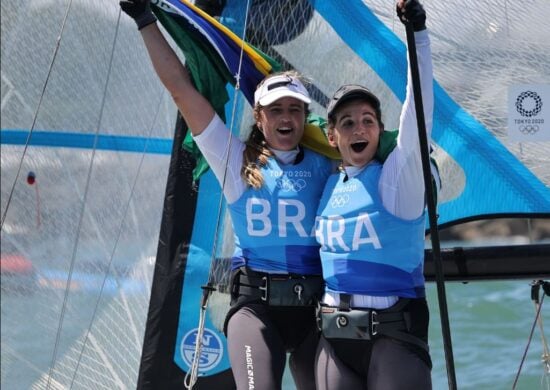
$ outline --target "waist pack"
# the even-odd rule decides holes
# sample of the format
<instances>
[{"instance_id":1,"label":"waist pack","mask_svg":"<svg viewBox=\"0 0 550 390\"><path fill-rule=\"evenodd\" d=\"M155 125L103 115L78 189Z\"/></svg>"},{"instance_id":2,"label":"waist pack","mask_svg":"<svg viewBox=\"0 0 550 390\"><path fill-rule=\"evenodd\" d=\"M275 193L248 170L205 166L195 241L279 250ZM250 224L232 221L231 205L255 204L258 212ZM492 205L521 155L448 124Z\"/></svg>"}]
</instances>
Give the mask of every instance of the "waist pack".
<instances>
[{"instance_id":1,"label":"waist pack","mask_svg":"<svg viewBox=\"0 0 550 390\"><path fill-rule=\"evenodd\" d=\"M349 310L345 311L335 307L320 306L318 319L323 336L328 339L335 338L370 340L379 333L383 334L389 331L406 331L407 329L402 312L383 313L368 309L362 310Z\"/></svg>"},{"instance_id":2,"label":"waist pack","mask_svg":"<svg viewBox=\"0 0 550 390\"><path fill-rule=\"evenodd\" d=\"M379 336L384 336L413 344L429 352L428 344L418 337L410 333L409 313L404 310L408 303L408 299L401 299L393 308L381 310L367 309L355 309L325 306L319 305L317 311L317 316L318 326L323 335L327 339L341 339L372 340Z\"/></svg>"},{"instance_id":3,"label":"waist pack","mask_svg":"<svg viewBox=\"0 0 550 390\"><path fill-rule=\"evenodd\" d=\"M246 269L238 273L233 286L233 293L235 294L247 296L253 299L258 299L267 304L273 306L313 306L317 304L324 290L324 283L321 276L313 275L271 274L257 272Z\"/></svg>"}]
</instances>

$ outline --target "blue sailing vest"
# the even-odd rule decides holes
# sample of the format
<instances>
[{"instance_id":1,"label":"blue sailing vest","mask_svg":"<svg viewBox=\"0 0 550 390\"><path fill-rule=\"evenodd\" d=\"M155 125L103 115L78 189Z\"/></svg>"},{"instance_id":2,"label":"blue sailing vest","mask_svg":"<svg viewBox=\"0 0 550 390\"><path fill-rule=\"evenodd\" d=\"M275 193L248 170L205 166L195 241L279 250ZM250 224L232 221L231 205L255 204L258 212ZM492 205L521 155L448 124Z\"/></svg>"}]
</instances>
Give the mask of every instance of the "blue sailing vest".
<instances>
[{"instance_id":1,"label":"blue sailing vest","mask_svg":"<svg viewBox=\"0 0 550 390\"><path fill-rule=\"evenodd\" d=\"M332 164L329 159L308 149L303 149L303 159L295 164L281 164L274 158L270 158L265 166L261 170L264 180L263 186L257 190L249 187L237 201L229 205L235 234L236 249L233 259L233 270L245 264L255 270L274 273L321 274L319 247L315 238L315 220L317 208L325 183L332 171Z\"/></svg>"},{"instance_id":2,"label":"blue sailing vest","mask_svg":"<svg viewBox=\"0 0 550 390\"><path fill-rule=\"evenodd\" d=\"M345 181L343 173L332 175L329 179L318 209L318 218L316 230L317 240L321 246L321 257L323 272L327 290L342 293L378 296L396 296L413 298L425 296L423 269L425 216L409 221L398 218L386 211L379 196L378 187L382 167L380 163L375 162L370 164L356 176Z\"/></svg>"}]
</instances>

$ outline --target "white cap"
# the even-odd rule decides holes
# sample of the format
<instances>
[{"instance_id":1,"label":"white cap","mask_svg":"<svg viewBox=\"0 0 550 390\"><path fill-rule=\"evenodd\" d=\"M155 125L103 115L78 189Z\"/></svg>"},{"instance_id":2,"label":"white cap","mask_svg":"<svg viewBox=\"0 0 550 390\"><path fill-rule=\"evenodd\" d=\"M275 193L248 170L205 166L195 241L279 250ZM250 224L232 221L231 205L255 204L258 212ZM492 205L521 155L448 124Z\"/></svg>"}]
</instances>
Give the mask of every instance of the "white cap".
<instances>
[{"instance_id":1,"label":"white cap","mask_svg":"<svg viewBox=\"0 0 550 390\"><path fill-rule=\"evenodd\" d=\"M308 91L304 86L299 79L288 75L278 75L269 78L262 83L260 87L256 90L254 95L255 105L259 104L262 106L266 106L283 97L292 97L300 100L308 104L311 102Z\"/></svg>"}]
</instances>

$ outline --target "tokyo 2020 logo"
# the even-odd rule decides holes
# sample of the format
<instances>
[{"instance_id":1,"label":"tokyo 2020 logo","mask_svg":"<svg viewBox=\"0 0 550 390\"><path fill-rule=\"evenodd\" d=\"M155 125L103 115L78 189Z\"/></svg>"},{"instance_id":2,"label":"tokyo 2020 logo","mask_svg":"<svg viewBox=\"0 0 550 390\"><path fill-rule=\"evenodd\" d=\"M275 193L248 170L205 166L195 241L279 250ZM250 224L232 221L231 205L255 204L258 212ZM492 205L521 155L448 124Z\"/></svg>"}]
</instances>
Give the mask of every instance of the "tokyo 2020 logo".
<instances>
[{"instance_id":1,"label":"tokyo 2020 logo","mask_svg":"<svg viewBox=\"0 0 550 390\"><path fill-rule=\"evenodd\" d=\"M516 109L521 116L526 117L532 117L537 115L542 109L542 100L540 96L536 92L530 91L525 91L518 95L515 103Z\"/></svg>"}]
</instances>

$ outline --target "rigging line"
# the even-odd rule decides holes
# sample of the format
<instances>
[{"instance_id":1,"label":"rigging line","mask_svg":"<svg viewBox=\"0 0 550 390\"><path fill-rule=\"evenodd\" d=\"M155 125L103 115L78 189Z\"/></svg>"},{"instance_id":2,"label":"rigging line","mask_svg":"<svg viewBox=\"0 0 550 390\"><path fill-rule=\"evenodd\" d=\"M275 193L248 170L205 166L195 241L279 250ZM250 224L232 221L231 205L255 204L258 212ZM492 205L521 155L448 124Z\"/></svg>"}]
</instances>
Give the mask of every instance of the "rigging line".
<instances>
[{"instance_id":1,"label":"rigging line","mask_svg":"<svg viewBox=\"0 0 550 390\"><path fill-rule=\"evenodd\" d=\"M535 319L531 327L530 334L529 332L528 340L521 359L520 364L513 383L512 390L515 390L516 388L523 365L526 359L526 356L531 343L535 328L539 318L545 294L542 294L536 313Z\"/></svg>"},{"instance_id":2,"label":"rigging line","mask_svg":"<svg viewBox=\"0 0 550 390\"><path fill-rule=\"evenodd\" d=\"M510 29L509 25L510 25L508 9L508 0L505 0L504 3L504 9L506 24L506 33L508 38L510 38Z\"/></svg>"},{"instance_id":3,"label":"rigging line","mask_svg":"<svg viewBox=\"0 0 550 390\"><path fill-rule=\"evenodd\" d=\"M200 355L202 350L202 337L205 324L206 312L205 307L201 307L201 309L199 317L199 321L196 339L195 346L195 350L192 363L189 372L187 372L184 378L184 384L185 388L191 390L196 383L198 376L198 372L200 359ZM206 303L204 299L202 303Z\"/></svg>"},{"instance_id":4,"label":"rigging line","mask_svg":"<svg viewBox=\"0 0 550 390\"><path fill-rule=\"evenodd\" d=\"M125 220L134 194L146 154L149 142L156 122L160 113L163 100L165 94L164 90L161 90L161 94L155 115L153 116L153 120L149 129L148 136L138 165L136 174L133 181L129 197L124 208L120 224L115 241L99 293L86 334L76 365L71 382L70 388L72 388L87 342L89 336L99 308L99 304L106 284L107 277L111 268L114 257L114 254L118 246L124 225ZM120 25L120 20L121 12L119 7L119 12L114 40L113 44L113 48L115 47ZM114 56L114 48L112 55Z\"/></svg>"},{"instance_id":5,"label":"rigging line","mask_svg":"<svg viewBox=\"0 0 550 390\"><path fill-rule=\"evenodd\" d=\"M437 213L435 199L435 194L431 178L431 172L428 141L426 131L423 105L420 81L418 61L413 27L411 23L406 23L406 35L413 91L415 105L421 156L429 220L430 230L430 237L432 244L432 253L434 264L442 329L447 370L448 383L451 390L456 390L457 387L452 346L448 312L446 299L444 275L440 250L440 243L437 222Z\"/></svg>"},{"instance_id":6,"label":"rigging line","mask_svg":"<svg viewBox=\"0 0 550 390\"><path fill-rule=\"evenodd\" d=\"M4 223L9 209L14 192L16 184L19 178L23 163L32 135L32 133L35 127L38 115L53 68L60 46L61 40L72 4L72 0L69 0L69 2L64 16L62 21L60 33L57 38L52 59L50 63L46 77L39 99L38 104L33 116L33 120L27 136L14 181L11 187L5 209L3 213L0 225L0 231L3 230Z\"/></svg>"},{"instance_id":7,"label":"rigging line","mask_svg":"<svg viewBox=\"0 0 550 390\"><path fill-rule=\"evenodd\" d=\"M538 324L540 329L542 346L543 350L542 357L542 361L545 371L545 376L550 374L550 350L548 346L548 343L545 336L543 322L543 317L539 314L538 320ZM543 288L543 299L545 294L549 295L548 294L550 290L550 283L541 281L538 285L542 284ZM542 298L540 304L536 299L534 302L536 309L540 310L542 303Z\"/></svg>"},{"instance_id":8,"label":"rigging line","mask_svg":"<svg viewBox=\"0 0 550 390\"><path fill-rule=\"evenodd\" d=\"M542 362L544 367L545 375L546 375L550 374L550 351L544 332L543 321L543 317L539 316L538 320L538 324L540 329L541 335L542 349L543 347ZM540 310L542 304L542 300L541 303L537 305L536 303L535 307Z\"/></svg>"},{"instance_id":9,"label":"rigging line","mask_svg":"<svg viewBox=\"0 0 550 390\"><path fill-rule=\"evenodd\" d=\"M108 71L104 87L98 120L97 124L89 167L82 202L76 233L75 243L73 249L63 301L58 325L54 349L48 375L48 379L46 389L50 389L50 384L57 358L57 356L65 314L67 307L68 297L74 269L77 251L79 244L79 239L82 227L91 180L99 137L98 137L106 101L107 89L109 84L113 61L116 39L118 32L118 23L115 38L111 51L111 55L108 67ZM120 19L120 9L119 11L119 21Z\"/></svg>"},{"instance_id":10,"label":"rigging line","mask_svg":"<svg viewBox=\"0 0 550 390\"><path fill-rule=\"evenodd\" d=\"M241 46L238 69L235 77L236 81L233 96L233 102L229 132L230 132L229 141L225 158L225 166L224 173L221 185L222 193L219 200L213 241L207 285L202 287L203 291L199 317L199 323L195 340L195 348L192 363L190 369L186 374L184 380L184 384L187 389L191 390L196 383L199 372L199 364L202 348L202 342L209 296L214 289L213 272L220 228L221 212L224 198L223 191L226 182L232 138L235 122L235 117L238 95L240 88L240 81L244 51L250 4L250 0L247 0L244 24L241 41Z\"/></svg>"},{"instance_id":11,"label":"rigging line","mask_svg":"<svg viewBox=\"0 0 550 390\"><path fill-rule=\"evenodd\" d=\"M229 129L231 134L233 134L235 123L235 116L237 105L238 93L240 89L240 82L244 52L245 38L247 29L248 17L248 11L250 4L250 0L247 0L246 8L247 10L245 14L244 26L241 41L241 47L237 73L235 76L236 82L233 95L233 102ZM208 283L211 284L212 280L210 280L213 268L213 262L217 248L217 244L219 231L219 225L221 218L221 209L223 202L223 193L218 204L218 210L214 240L213 250L211 254L211 261L208 279ZM227 154L225 157L225 166L223 178L221 185L222 193L226 183L230 152L232 141L232 137L230 136L227 150Z\"/></svg>"}]
</instances>

